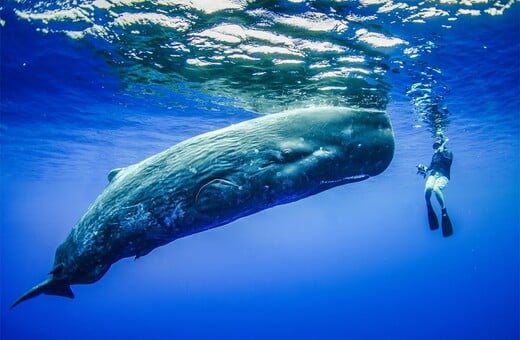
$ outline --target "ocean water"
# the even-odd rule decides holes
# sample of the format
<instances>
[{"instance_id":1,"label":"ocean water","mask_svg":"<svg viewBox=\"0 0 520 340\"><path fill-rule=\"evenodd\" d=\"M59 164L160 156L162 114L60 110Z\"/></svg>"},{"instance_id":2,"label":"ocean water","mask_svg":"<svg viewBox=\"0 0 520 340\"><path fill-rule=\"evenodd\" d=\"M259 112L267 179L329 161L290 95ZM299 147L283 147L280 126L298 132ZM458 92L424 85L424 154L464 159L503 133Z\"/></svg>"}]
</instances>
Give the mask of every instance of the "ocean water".
<instances>
[{"instance_id":1,"label":"ocean water","mask_svg":"<svg viewBox=\"0 0 520 340\"><path fill-rule=\"evenodd\" d=\"M395 3L391 1L248 1L115 0L39 2L6 0L0 4L0 158L0 339L516 339L520 338L520 8L517 1L439 1ZM263 115L290 109L327 105L386 109L394 127L396 148L393 161L385 172L368 180L335 188L296 202L276 207L240 219L224 226L179 239L137 260L125 259L117 262L99 282L72 286L76 299L43 295L8 309L21 294L45 279L52 268L55 249L106 185L109 170L133 164L190 137ZM444 239L439 231L429 231L423 195L424 179L415 173L417 164L430 162L435 135L441 132L450 139L447 146L454 153L451 180L444 193L455 234Z\"/></svg>"}]
</instances>

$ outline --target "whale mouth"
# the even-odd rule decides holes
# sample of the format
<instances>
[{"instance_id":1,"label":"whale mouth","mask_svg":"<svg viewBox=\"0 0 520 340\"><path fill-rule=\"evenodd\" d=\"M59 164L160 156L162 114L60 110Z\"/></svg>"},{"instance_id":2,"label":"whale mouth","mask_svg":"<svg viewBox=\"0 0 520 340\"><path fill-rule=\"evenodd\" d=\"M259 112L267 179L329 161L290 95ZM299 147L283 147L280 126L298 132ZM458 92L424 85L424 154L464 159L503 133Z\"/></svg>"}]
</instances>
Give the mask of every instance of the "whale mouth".
<instances>
[{"instance_id":1,"label":"whale mouth","mask_svg":"<svg viewBox=\"0 0 520 340\"><path fill-rule=\"evenodd\" d=\"M13 308L22 302L35 297L41 294L62 296L69 298L74 298L74 295L71 289L69 284L65 282L54 278L51 278L46 280L35 286L28 291L20 297L12 304L10 308Z\"/></svg>"},{"instance_id":2,"label":"whale mouth","mask_svg":"<svg viewBox=\"0 0 520 340\"><path fill-rule=\"evenodd\" d=\"M350 183L362 181L369 178L370 176L366 174L360 174L358 175L348 176L346 177L334 180L323 180L322 179L321 184L328 184L345 183Z\"/></svg>"}]
</instances>

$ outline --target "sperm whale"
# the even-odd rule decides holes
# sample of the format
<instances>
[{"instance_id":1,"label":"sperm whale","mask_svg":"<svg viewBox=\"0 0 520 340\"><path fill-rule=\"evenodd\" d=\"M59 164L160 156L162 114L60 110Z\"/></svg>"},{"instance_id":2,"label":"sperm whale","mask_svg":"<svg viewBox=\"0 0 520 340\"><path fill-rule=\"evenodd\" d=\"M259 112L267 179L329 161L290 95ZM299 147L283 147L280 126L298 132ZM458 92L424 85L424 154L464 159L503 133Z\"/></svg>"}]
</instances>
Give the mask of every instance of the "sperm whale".
<instances>
[{"instance_id":1,"label":"sperm whale","mask_svg":"<svg viewBox=\"0 0 520 340\"><path fill-rule=\"evenodd\" d=\"M49 278L31 289L15 301L11 308L24 301L42 294L55 295L74 298L70 285L92 283L100 279L114 263L123 258L144 256L154 249L182 237L226 224L239 218L270 207L295 201L339 185L360 181L379 174L385 170L391 161L394 153L394 138L391 123L385 111L342 107L318 107L288 111L264 116L190 138L136 164L113 170L108 175L109 184L74 226L65 240L56 250L54 264Z\"/></svg>"}]
</instances>

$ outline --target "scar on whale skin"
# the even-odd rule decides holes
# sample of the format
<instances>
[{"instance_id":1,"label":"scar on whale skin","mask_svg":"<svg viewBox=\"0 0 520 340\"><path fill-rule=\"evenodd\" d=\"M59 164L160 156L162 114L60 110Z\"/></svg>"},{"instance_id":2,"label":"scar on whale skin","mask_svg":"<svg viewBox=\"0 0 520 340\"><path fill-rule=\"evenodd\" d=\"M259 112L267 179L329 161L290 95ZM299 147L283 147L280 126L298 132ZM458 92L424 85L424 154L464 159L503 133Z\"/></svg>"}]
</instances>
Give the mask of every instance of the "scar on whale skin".
<instances>
[{"instance_id":1,"label":"scar on whale skin","mask_svg":"<svg viewBox=\"0 0 520 340\"><path fill-rule=\"evenodd\" d=\"M385 170L391 161L394 153L394 137L389 117L384 111L341 107L319 107L289 111L264 116L191 138L133 165L112 170L108 176L109 184L74 226L65 240L56 250L54 265L49 278L31 289L14 302L11 308L26 300L44 294L74 298L70 285L94 283L106 273L112 264L123 258L144 256L154 249L182 237L226 224L237 219L270 207L295 201L339 185L360 181L379 174Z\"/></svg>"},{"instance_id":2,"label":"scar on whale skin","mask_svg":"<svg viewBox=\"0 0 520 340\"><path fill-rule=\"evenodd\" d=\"M219 209L223 207L231 208L232 206L240 204L249 198L250 193L242 187L231 181L219 178L220 179L214 179L202 186L197 193L195 200L196 209L200 211L210 211L214 209Z\"/></svg>"}]
</instances>

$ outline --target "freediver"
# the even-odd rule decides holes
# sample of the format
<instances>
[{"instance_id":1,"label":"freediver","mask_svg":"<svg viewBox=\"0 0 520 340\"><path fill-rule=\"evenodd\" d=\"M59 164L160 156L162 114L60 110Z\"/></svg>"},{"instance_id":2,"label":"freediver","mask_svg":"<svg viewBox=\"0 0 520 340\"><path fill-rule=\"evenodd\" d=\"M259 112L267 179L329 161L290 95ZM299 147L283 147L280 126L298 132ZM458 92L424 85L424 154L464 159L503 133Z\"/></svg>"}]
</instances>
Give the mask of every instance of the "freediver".
<instances>
[{"instance_id":1,"label":"freediver","mask_svg":"<svg viewBox=\"0 0 520 340\"><path fill-rule=\"evenodd\" d=\"M452 236L453 232L451 221L447 213L445 201L442 191L446 186L450 179L450 171L453 159L453 153L446 149L446 143L450 140L439 135L433 145L434 153L429 166L421 164L417 165L418 173L426 177L425 190L425 196L430 230L435 230L439 228L439 223L431 202L431 195L433 190L442 210L442 233L444 237Z\"/></svg>"}]
</instances>

